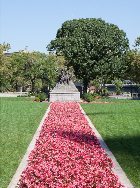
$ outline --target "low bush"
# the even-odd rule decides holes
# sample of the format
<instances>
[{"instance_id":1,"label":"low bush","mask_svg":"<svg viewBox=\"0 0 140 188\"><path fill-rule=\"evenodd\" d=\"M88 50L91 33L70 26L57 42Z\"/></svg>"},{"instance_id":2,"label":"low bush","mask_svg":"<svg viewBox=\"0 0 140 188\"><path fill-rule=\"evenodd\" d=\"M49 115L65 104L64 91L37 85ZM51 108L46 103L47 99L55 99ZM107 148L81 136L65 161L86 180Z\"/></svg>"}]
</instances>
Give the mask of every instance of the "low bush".
<instances>
[{"instance_id":1,"label":"low bush","mask_svg":"<svg viewBox=\"0 0 140 188\"><path fill-rule=\"evenodd\" d=\"M107 88L105 87L106 88L102 88L102 90L101 95L104 96L108 96L109 94L109 92Z\"/></svg>"},{"instance_id":2,"label":"low bush","mask_svg":"<svg viewBox=\"0 0 140 188\"><path fill-rule=\"evenodd\" d=\"M100 99L101 97L101 95L97 93L93 93L94 100L95 99Z\"/></svg>"},{"instance_id":3,"label":"low bush","mask_svg":"<svg viewBox=\"0 0 140 188\"><path fill-rule=\"evenodd\" d=\"M40 101L41 102L46 100L47 98L47 97L46 93L40 93L36 95L35 100L35 101L39 102Z\"/></svg>"},{"instance_id":4,"label":"low bush","mask_svg":"<svg viewBox=\"0 0 140 188\"><path fill-rule=\"evenodd\" d=\"M92 102L94 100L94 96L90 93L84 93L83 95L83 99L88 102Z\"/></svg>"},{"instance_id":5,"label":"low bush","mask_svg":"<svg viewBox=\"0 0 140 188\"><path fill-rule=\"evenodd\" d=\"M40 101L39 97L35 97L35 101L37 102L41 102Z\"/></svg>"},{"instance_id":6,"label":"low bush","mask_svg":"<svg viewBox=\"0 0 140 188\"><path fill-rule=\"evenodd\" d=\"M30 97L27 95L19 95L16 97Z\"/></svg>"}]
</instances>

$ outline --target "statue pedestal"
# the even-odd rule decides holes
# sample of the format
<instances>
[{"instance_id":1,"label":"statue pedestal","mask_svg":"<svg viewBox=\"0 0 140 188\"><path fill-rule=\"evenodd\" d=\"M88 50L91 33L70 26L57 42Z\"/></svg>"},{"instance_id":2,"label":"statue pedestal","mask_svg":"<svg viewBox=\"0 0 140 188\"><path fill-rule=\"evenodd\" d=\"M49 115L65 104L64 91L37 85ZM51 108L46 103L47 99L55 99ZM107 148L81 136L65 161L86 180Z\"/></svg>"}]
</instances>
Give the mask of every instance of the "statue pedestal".
<instances>
[{"instance_id":1,"label":"statue pedestal","mask_svg":"<svg viewBox=\"0 0 140 188\"><path fill-rule=\"evenodd\" d=\"M77 89L72 81L71 80L69 84L62 84L58 83L55 87L50 93L50 100L48 101L52 102L59 101L65 102L63 101L73 101L80 102L80 93Z\"/></svg>"},{"instance_id":2,"label":"statue pedestal","mask_svg":"<svg viewBox=\"0 0 140 188\"><path fill-rule=\"evenodd\" d=\"M58 93L54 92L50 92L50 102L59 101L63 101L61 102L66 101L73 101L80 102L80 92L56 92Z\"/></svg>"}]
</instances>

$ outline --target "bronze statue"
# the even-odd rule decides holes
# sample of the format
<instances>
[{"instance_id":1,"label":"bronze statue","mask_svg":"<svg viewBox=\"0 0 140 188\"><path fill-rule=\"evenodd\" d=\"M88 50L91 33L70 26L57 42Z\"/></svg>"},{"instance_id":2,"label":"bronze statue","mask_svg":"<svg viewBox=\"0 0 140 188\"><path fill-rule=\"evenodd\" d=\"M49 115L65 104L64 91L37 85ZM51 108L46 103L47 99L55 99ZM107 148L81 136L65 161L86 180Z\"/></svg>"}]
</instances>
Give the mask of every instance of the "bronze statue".
<instances>
[{"instance_id":1,"label":"bronze statue","mask_svg":"<svg viewBox=\"0 0 140 188\"><path fill-rule=\"evenodd\" d=\"M69 86L69 82L71 79L69 71L67 70L62 69L61 72L61 73L59 77L59 83L62 84L68 84Z\"/></svg>"}]
</instances>

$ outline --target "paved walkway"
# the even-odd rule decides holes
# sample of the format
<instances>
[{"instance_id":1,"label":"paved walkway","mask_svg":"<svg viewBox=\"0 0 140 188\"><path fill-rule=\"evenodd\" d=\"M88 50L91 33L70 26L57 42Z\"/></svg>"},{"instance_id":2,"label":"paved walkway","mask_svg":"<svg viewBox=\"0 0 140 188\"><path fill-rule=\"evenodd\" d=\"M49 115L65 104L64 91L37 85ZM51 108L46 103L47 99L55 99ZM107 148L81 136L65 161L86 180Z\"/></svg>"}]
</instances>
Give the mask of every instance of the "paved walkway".
<instances>
[{"instance_id":1,"label":"paved walkway","mask_svg":"<svg viewBox=\"0 0 140 188\"><path fill-rule=\"evenodd\" d=\"M0 97L13 97L22 96L26 96L24 97L28 96L28 92L3 92L5 93L0 93Z\"/></svg>"},{"instance_id":2,"label":"paved walkway","mask_svg":"<svg viewBox=\"0 0 140 188\"><path fill-rule=\"evenodd\" d=\"M53 188L61 188L65 187L72 188L89 188L93 187L100 188L106 188L113 187L120 188L124 186L131 188L133 187L116 161L114 157L105 144L97 131L83 111L78 103L52 103L50 108L49 115L47 111L46 114L47 116L45 120L43 119L36 134L33 139L33 141L29 148L27 153L22 162L19 170L16 174L8 188L13 188L18 183L19 177L22 171L22 176L20 179L20 183L19 187L27 187L44 188L48 187ZM29 158L27 157L30 152ZM36 142L35 141L36 138L38 138ZM29 159L27 164L27 158ZM107 152L109 156L105 153ZM113 165L114 162L115 168Z\"/></svg>"}]
</instances>

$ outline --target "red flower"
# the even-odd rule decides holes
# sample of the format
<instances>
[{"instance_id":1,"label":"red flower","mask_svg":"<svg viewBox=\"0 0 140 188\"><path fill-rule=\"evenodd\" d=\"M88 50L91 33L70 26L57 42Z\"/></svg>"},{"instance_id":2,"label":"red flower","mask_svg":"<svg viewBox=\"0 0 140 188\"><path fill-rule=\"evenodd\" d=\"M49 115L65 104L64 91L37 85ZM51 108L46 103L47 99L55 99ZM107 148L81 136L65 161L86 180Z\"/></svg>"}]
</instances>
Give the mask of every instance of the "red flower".
<instances>
[{"instance_id":1,"label":"red flower","mask_svg":"<svg viewBox=\"0 0 140 188\"><path fill-rule=\"evenodd\" d=\"M80 110L79 105L73 102L69 102L65 103L56 102L51 104L50 112L45 120L44 124L41 131L39 138L36 142L34 150L30 154L27 168L23 172L21 178L19 182L19 188L85 188L120 188L125 186L120 184L118 178L112 171L113 164L111 160L107 155L100 145L94 133L88 124L86 119Z\"/></svg>"}]
</instances>

